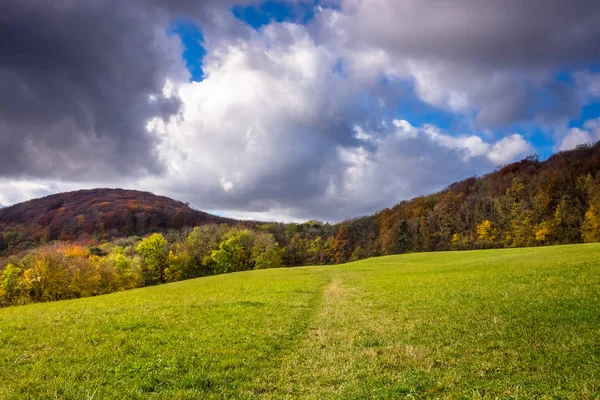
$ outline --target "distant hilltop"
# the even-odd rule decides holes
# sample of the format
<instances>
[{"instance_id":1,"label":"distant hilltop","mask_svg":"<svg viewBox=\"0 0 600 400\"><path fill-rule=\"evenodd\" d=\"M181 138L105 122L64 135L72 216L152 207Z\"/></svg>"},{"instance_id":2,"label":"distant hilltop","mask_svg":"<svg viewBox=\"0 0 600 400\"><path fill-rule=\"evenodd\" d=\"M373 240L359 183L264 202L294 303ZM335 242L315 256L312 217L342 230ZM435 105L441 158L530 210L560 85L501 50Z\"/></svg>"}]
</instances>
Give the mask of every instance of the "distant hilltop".
<instances>
[{"instance_id":1,"label":"distant hilltop","mask_svg":"<svg viewBox=\"0 0 600 400\"><path fill-rule=\"evenodd\" d=\"M185 203L147 192L132 190L102 188L102 189L81 190L51 195L0 209L0 250L10 246L17 246L22 243L31 244L56 240L71 240L86 236L99 237L111 237L141 235L151 232L214 223L234 223L238 221L220 217L192 209Z\"/></svg>"}]
</instances>

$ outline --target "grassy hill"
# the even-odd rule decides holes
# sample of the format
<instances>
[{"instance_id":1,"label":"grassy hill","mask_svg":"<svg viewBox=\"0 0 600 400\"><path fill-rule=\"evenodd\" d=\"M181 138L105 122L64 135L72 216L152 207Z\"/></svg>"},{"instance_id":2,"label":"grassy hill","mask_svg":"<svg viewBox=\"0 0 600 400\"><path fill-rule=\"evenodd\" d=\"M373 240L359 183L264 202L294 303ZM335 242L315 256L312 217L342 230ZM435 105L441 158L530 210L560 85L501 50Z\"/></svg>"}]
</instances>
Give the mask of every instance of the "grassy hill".
<instances>
[{"instance_id":1,"label":"grassy hill","mask_svg":"<svg viewBox=\"0 0 600 400\"><path fill-rule=\"evenodd\" d=\"M376 258L338 266L253 271L198 279L91 298L0 309L0 399L29 398L103 399L108 398L391 398L598 398L600 387L600 244L552 247L402 255Z\"/></svg>"}]
</instances>

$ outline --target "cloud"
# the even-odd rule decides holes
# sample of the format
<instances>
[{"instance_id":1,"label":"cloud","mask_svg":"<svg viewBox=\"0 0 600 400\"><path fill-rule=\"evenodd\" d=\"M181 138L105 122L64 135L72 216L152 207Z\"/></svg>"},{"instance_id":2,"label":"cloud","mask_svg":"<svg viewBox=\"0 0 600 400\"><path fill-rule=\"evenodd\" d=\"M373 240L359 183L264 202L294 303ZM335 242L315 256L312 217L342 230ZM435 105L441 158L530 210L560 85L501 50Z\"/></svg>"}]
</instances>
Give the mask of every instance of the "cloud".
<instances>
[{"instance_id":1,"label":"cloud","mask_svg":"<svg viewBox=\"0 0 600 400\"><path fill-rule=\"evenodd\" d=\"M392 0L342 0L338 10L326 10L319 15L315 24L319 37L347 54L350 60L361 58L359 54L378 55L379 63L365 63L364 68L412 79L415 92L423 101L450 111L475 115L476 127L485 129L505 127L515 123L535 121L540 124L551 125L562 119L576 116L581 105L575 88L557 78L556 74L561 70L586 66L597 61L600 44L596 39L600 34L600 6L594 1L553 1L551 6L542 0L497 2L491 1L456 0L442 3L431 0L410 0L399 2Z\"/></svg>"},{"instance_id":2,"label":"cloud","mask_svg":"<svg viewBox=\"0 0 600 400\"><path fill-rule=\"evenodd\" d=\"M7 0L0 19L0 176L65 179L81 181L129 176L135 177L160 174L165 168L156 155L158 139L145 129L148 119L167 118L180 112L181 102L176 97L164 95L165 85L188 80L189 75L182 60L182 49L178 36L168 33L170 26L179 18L190 19L211 28L220 35L242 35L245 31L235 21L228 7L245 1L185 0L78 1L68 0L56 4L41 0Z\"/></svg>"},{"instance_id":3,"label":"cloud","mask_svg":"<svg viewBox=\"0 0 600 400\"><path fill-rule=\"evenodd\" d=\"M596 118L585 122L582 129L578 128L571 128L561 140L556 147L555 150L560 151L571 150L579 145L588 144L592 144L600 140L600 118Z\"/></svg>"},{"instance_id":4,"label":"cloud","mask_svg":"<svg viewBox=\"0 0 600 400\"><path fill-rule=\"evenodd\" d=\"M0 180L0 205L6 206L28 199L40 197L54 193L46 186L37 182L29 181L20 181Z\"/></svg>"},{"instance_id":5,"label":"cloud","mask_svg":"<svg viewBox=\"0 0 600 400\"><path fill-rule=\"evenodd\" d=\"M353 96L359 89L343 79L333 71L338 59L325 48L317 45L302 26L291 24L275 24L257 32L248 40L223 41L206 57L203 69L206 78L201 82L182 83L177 91L184 104L181 115L166 124L157 119L149 126L162 137L158 150L168 167L168 190L178 187L194 189L180 191L194 193L194 201L206 207L264 211L272 205L292 209L301 207L327 188L330 169L335 169L338 146L352 145L356 140L352 135L352 121L361 117ZM198 172L190 183L190 175Z\"/></svg>"},{"instance_id":6,"label":"cloud","mask_svg":"<svg viewBox=\"0 0 600 400\"><path fill-rule=\"evenodd\" d=\"M134 175L160 172L162 167L154 158L156 141L143 127L149 117L171 115L177 112L180 103L176 99L163 97L162 90L167 80L187 74L180 64L180 47L176 38L167 36L163 27L167 20L152 9L140 8L136 2L115 3L66 1L58 5L40 1L20 0L5 3L0 20L0 113L0 175L5 176L25 176L81 179L121 174Z\"/></svg>"},{"instance_id":7,"label":"cloud","mask_svg":"<svg viewBox=\"0 0 600 400\"><path fill-rule=\"evenodd\" d=\"M587 70L579 70L581 71L576 71L573 75L575 83L583 97L584 97L585 101L590 102L596 100L600 98L600 73L593 73Z\"/></svg>"},{"instance_id":8,"label":"cloud","mask_svg":"<svg viewBox=\"0 0 600 400\"><path fill-rule=\"evenodd\" d=\"M481 2L474 0L455 0L443 3L433 0L407 0L399 3L394 0L341 0L340 13L350 22L356 24L350 29L346 26L347 32L356 38L363 38L360 42L385 49L392 53L415 59L433 59L492 67L498 66L529 67L566 64L571 65L595 61L600 45L594 38L600 33L600 28L597 24L600 8L595 0L556 0L549 6L545 0L534 0L525 2L517 0Z\"/></svg>"},{"instance_id":9,"label":"cloud","mask_svg":"<svg viewBox=\"0 0 600 400\"><path fill-rule=\"evenodd\" d=\"M490 161L496 165L506 164L514 161L520 157L526 156L530 153L534 152L532 145L525 140L520 134L514 134L504 138L492 145L487 156Z\"/></svg>"},{"instance_id":10,"label":"cloud","mask_svg":"<svg viewBox=\"0 0 600 400\"><path fill-rule=\"evenodd\" d=\"M490 169L499 163L512 162L525 155L531 150L531 145L524 140L522 136L515 134L494 143L489 143L475 135L453 136L432 125L416 127L404 120L396 120L391 124L387 124L377 132L366 133L361 129L364 142L362 146L351 148L338 148L339 157L344 163L338 174L331 181L325 196L322 200L322 208L334 204L335 209L328 209L329 213L342 217L368 214L404 199L426 194L442 189L449 183Z\"/></svg>"},{"instance_id":11,"label":"cloud","mask_svg":"<svg viewBox=\"0 0 600 400\"><path fill-rule=\"evenodd\" d=\"M374 212L398 200L442 188L452 181L489 169L498 163L511 161L531 150L530 144L517 134L490 144L477 135L453 136L431 125L417 128L405 120L373 120L372 108L366 112L356 100L363 93L376 90L380 83L372 79L355 79L352 70L337 73L338 57L325 46L320 46L303 26L285 23L269 25L246 40L222 41L204 60L204 81L179 85L178 94L184 105L183 113L166 124L159 119L149 126L161 136L159 152L169 167L166 178L151 181L149 185L209 209L222 211L229 215L263 219L269 215L285 216L293 220L313 218L337 220Z\"/></svg>"},{"instance_id":12,"label":"cloud","mask_svg":"<svg viewBox=\"0 0 600 400\"><path fill-rule=\"evenodd\" d=\"M463 162L467 162L476 157L485 157L490 162L496 165L508 163L514 161L519 157L523 157L534 150L532 145L520 134L514 134L504 137L500 140L494 143L487 143L480 136L474 135L463 135L455 136L444 132L432 125L427 125L421 128L415 128L408 121L402 120L394 120L393 124L396 129L395 136L400 139L413 139L420 136L425 137L440 147L456 151L457 155Z\"/></svg>"},{"instance_id":13,"label":"cloud","mask_svg":"<svg viewBox=\"0 0 600 400\"><path fill-rule=\"evenodd\" d=\"M345 0L321 3L309 25L271 22L257 30L234 18L230 7L259 1L135 0L124 2L66 0L58 5L38 0L8 0L0 20L0 80L0 203L6 204L55 191L97 186L141 188L186 201L197 207L237 217L336 220L370 213L404 199L439 189L453 181L484 172L535 151L515 122L545 128L570 119L596 97L596 75L588 69L600 52L597 2L573 1L487 2L460 0L442 3L429 0ZM178 36L168 33L175 22L184 19L200 26L205 51L202 82L189 82ZM411 124L410 110L398 109L399 103L423 105L452 117L454 124L447 129L438 128L435 120ZM566 135L559 148L598 136L592 122ZM556 76L565 69L568 80Z\"/></svg>"}]
</instances>

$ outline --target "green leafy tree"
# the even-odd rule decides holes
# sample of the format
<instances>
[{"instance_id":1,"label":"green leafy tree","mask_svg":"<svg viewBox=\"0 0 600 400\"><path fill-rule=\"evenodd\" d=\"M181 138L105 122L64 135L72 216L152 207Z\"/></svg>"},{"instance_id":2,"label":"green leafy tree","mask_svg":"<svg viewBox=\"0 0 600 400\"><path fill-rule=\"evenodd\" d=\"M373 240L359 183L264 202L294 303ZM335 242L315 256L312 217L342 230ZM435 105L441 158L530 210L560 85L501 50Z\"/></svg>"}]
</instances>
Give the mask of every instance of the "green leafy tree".
<instances>
[{"instance_id":1,"label":"green leafy tree","mask_svg":"<svg viewBox=\"0 0 600 400\"><path fill-rule=\"evenodd\" d=\"M580 214L576 205L573 197L565 194L556 208L553 225L555 229L552 236L556 237L558 244L576 243L581 241L581 226L584 221L585 216Z\"/></svg>"},{"instance_id":2,"label":"green leafy tree","mask_svg":"<svg viewBox=\"0 0 600 400\"><path fill-rule=\"evenodd\" d=\"M212 258L215 262L214 269L215 273L224 273L233 272L251 269L250 266L254 238L251 232L247 230L232 232L224 241L219 244L219 249L212 252Z\"/></svg>"},{"instance_id":3,"label":"green leafy tree","mask_svg":"<svg viewBox=\"0 0 600 400\"><path fill-rule=\"evenodd\" d=\"M152 285L164 282L163 271L167 267L168 251L168 244L163 235L156 233L143 239L136 248L137 252L142 256L142 279L144 285Z\"/></svg>"},{"instance_id":4,"label":"green leafy tree","mask_svg":"<svg viewBox=\"0 0 600 400\"><path fill-rule=\"evenodd\" d=\"M274 235L260 232L256 234L252 250L252 260L254 264L254 269L276 268L280 268L282 265L283 250L275 240Z\"/></svg>"},{"instance_id":5,"label":"green leafy tree","mask_svg":"<svg viewBox=\"0 0 600 400\"><path fill-rule=\"evenodd\" d=\"M2 273L0 281L0 302L6 304L14 304L21 296L23 289L21 278L23 273L22 269L12 264L8 264Z\"/></svg>"},{"instance_id":6,"label":"green leafy tree","mask_svg":"<svg viewBox=\"0 0 600 400\"><path fill-rule=\"evenodd\" d=\"M129 289L141 286L142 282L141 272L132 258L128 257L125 253L125 249L120 246L115 246L110 253L109 258L113 263L115 271L119 276L120 284L123 289Z\"/></svg>"},{"instance_id":7,"label":"green leafy tree","mask_svg":"<svg viewBox=\"0 0 600 400\"><path fill-rule=\"evenodd\" d=\"M208 226L196 227L189 233L181 251L187 252L192 258L192 262L195 267L194 276L210 275L213 271L213 261L211 256L213 251L218 249L221 240L231 228L225 225L206 225Z\"/></svg>"},{"instance_id":8,"label":"green leafy tree","mask_svg":"<svg viewBox=\"0 0 600 400\"><path fill-rule=\"evenodd\" d=\"M286 265L294 266L307 264L309 257L309 245L310 247L309 239L305 237L305 235L301 233L296 233L291 239L289 243L286 247L284 256Z\"/></svg>"},{"instance_id":9,"label":"green leafy tree","mask_svg":"<svg viewBox=\"0 0 600 400\"><path fill-rule=\"evenodd\" d=\"M413 245L413 235L407 220L403 220L397 225L392 228L390 232L390 239L388 243L387 254L402 254L407 252L411 250Z\"/></svg>"},{"instance_id":10,"label":"green leafy tree","mask_svg":"<svg viewBox=\"0 0 600 400\"><path fill-rule=\"evenodd\" d=\"M164 272L166 282L173 282L185 279L189 279L197 276L198 265L192 256L189 252L189 248L184 244L176 244L173 249L169 252L168 260L167 261L168 267Z\"/></svg>"}]
</instances>

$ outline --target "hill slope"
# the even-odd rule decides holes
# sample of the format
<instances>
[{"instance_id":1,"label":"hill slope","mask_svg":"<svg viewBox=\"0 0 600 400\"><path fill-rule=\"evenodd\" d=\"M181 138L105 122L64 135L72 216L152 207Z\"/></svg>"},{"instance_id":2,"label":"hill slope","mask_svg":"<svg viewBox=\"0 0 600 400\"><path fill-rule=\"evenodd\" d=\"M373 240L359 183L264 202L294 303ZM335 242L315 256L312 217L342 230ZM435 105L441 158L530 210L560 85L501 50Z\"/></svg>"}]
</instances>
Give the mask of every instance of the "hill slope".
<instances>
[{"instance_id":1,"label":"hill slope","mask_svg":"<svg viewBox=\"0 0 600 400\"><path fill-rule=\"evenodd\" d=\"M70 240L86 235L98 235L104 237L139 235L158 230L177 229L186 226L194 226L209 223L230 223L234 221L191 209L187 204L165 197L146 192L118 189L92 189L56 194L0 209L0 249L26 241L36 242L58 240Z\"/></svg>"},{"instance_id":2,"label":"hill slope","mask_svg":"<svg viewBox=\"0 0 600 400\"><path fill-rule=\"evenodd\" d=\"M396 398L408 396L412 398L596 398L600 393L600 354L597 335L600 328L600 244L555 247L418 254L384 257L338 266L253 271L198 279L91 298L0 309L0 398L158 398Z\"/></svg>"},{"instance_id":3,"label":"hill slope","mask_svg":"<svg viewBox=\"0 0 600 400\"><path fill-rule=\"evenodd\" d=\"M336 258L338 262L378 255L457 249L468 249L565 244L587 242L600 242L600 141L593 146L581 146L573 150L557 153L544 162L532 157L503 167L482 177L473 177L451 184L446 190L400 203L373 215L345 222L340 227L336 241Z\"/></svg>"}]
</instances>

